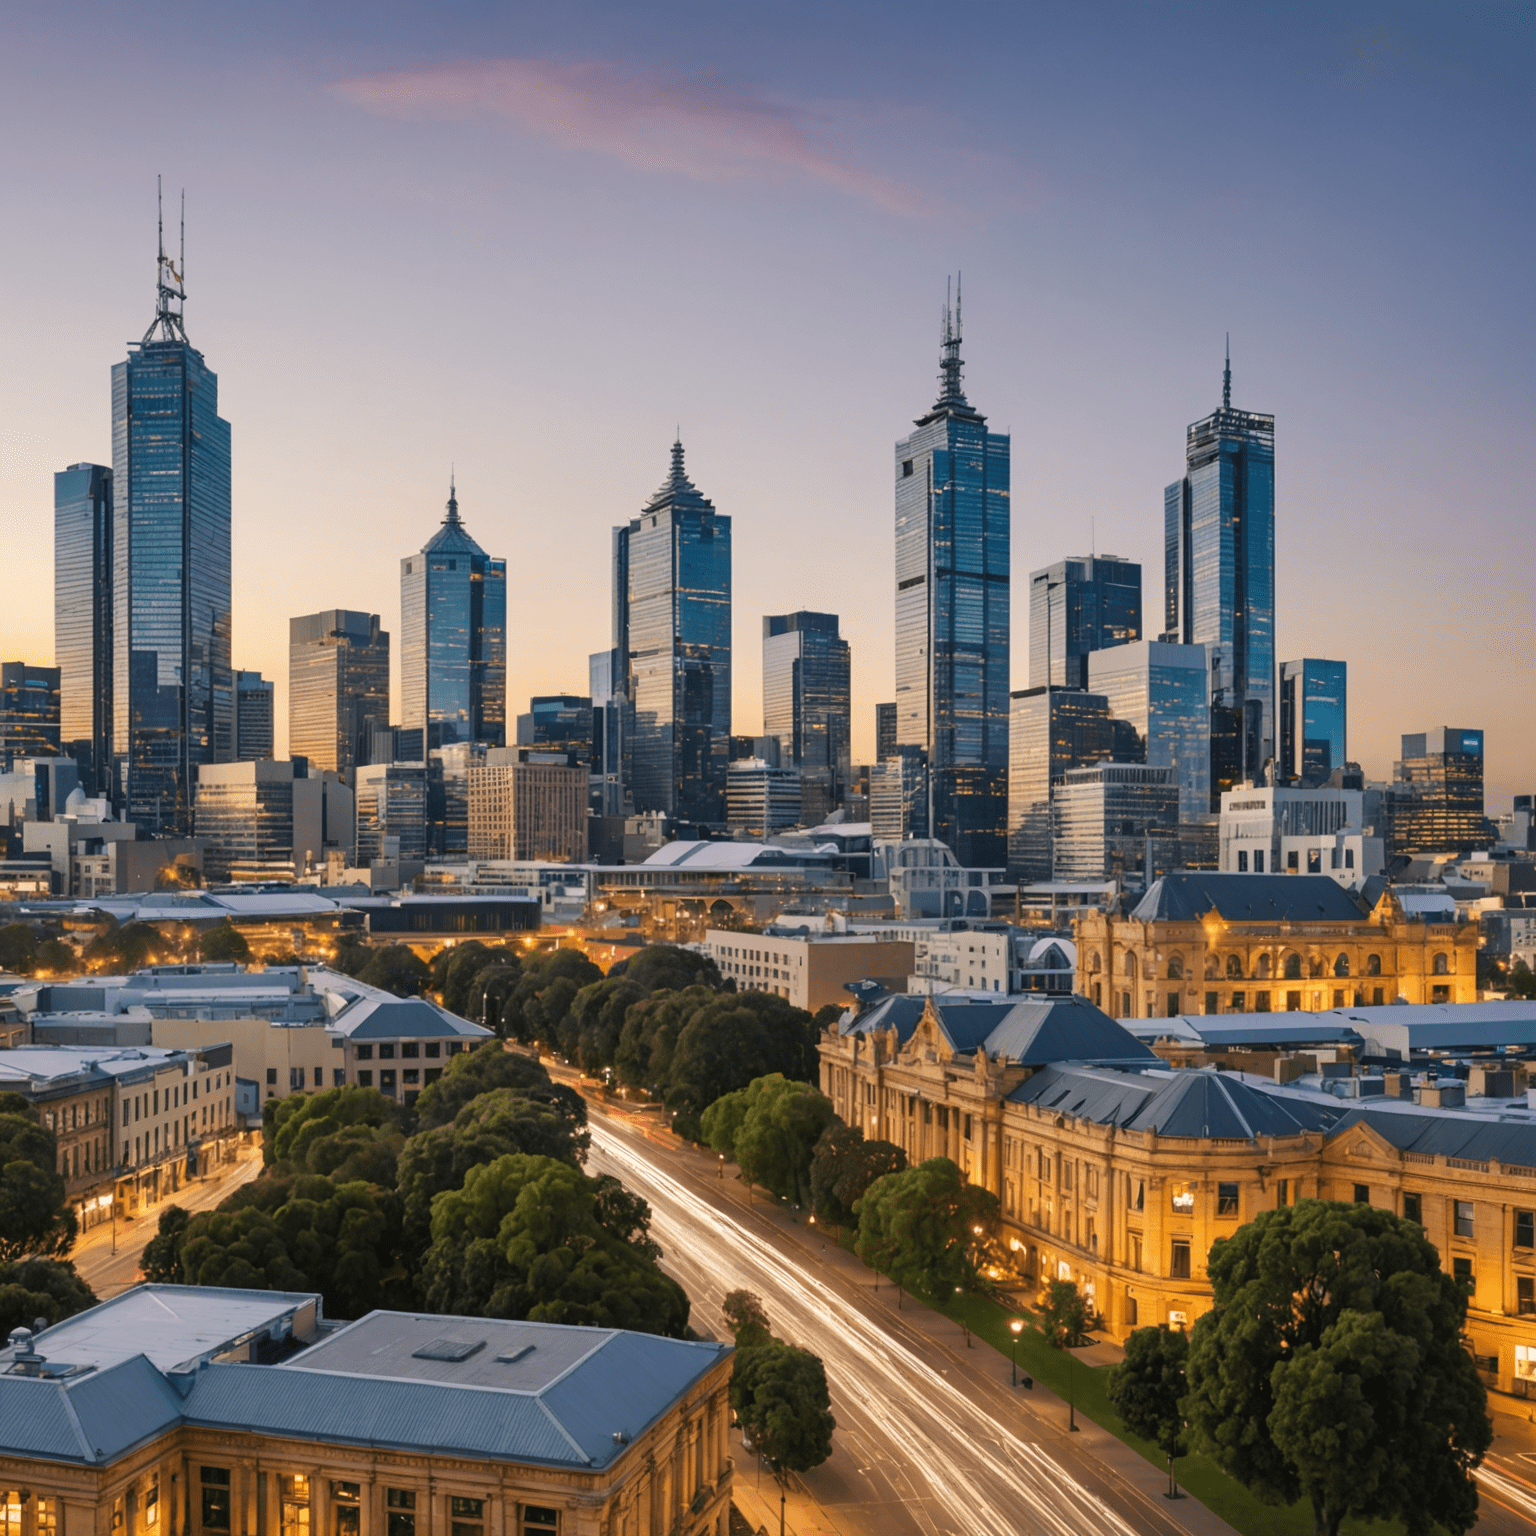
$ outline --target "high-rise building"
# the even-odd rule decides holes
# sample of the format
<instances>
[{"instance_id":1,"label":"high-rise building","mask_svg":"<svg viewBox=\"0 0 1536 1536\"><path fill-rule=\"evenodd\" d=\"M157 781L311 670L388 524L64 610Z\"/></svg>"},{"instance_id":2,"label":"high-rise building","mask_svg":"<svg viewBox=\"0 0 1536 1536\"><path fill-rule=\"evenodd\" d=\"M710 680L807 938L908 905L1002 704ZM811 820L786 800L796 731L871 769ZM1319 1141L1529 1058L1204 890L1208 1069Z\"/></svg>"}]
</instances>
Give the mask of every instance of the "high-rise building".
<instances>
[{"instance_id":1,"label":"high-rise building","mask_svg":"<svg viewBox=\"0 0 1536 1536\"><path fill-rule=\"evenodd\" d=\"M1441 727L1401 737L1401 758L1394 766L1394 781L1388 794L1391 852L1413 854L1467 851L1490 840L1491 829L1484 815L1484 733L1480 730Z\"/></svg>"},{"instance_id":2,"label":"high-rise building","mask_svg":"<svg viewBox=\"0 0 1536 1536\"><path fill-rule=\"evenodd\" d=\"M359 765L373 760L372 741L373 730L389 727L389 634L381 629L379 615L343 610L329 610L290 619L289 676L289 751L293 755L306 757L316 768L337 773L350 784Z\"/></svg>"},{"instance_id":3,"label":"high-rise building","mask_svg":"<svg viewBox=\"0 0 1536 1536\"><path fill-rule=\"evenodd\" d=\"M453 481L441 527L420 552L401 561L401 721L402 729L422 731L422 752L461 740L504 745L506 720L506 561L487 556L461 523Z\"/></svg>"},{"instance_id":4,"label":"high-rise building","mask_svg":"<svg viewBox=\"0 0 1536 1536\"><path fill-rule=\"evenodd\" d=\"M428 855L428 768L424 762L364 765L357 768L355 792L356 837L355 848L359 866L366 867L380 859L425 860Z\"/></svg>"},{"instance_id":5,"label":"high-rise building","mask_svg":"<svg viewBox=\"0 0 1536 1536\"><path fill-rule=\"evenodd\" d=\"M1115 744L1115 758L1171 769L1178 793L1180 822L1191 825L1214 822L1211 801L1211 710L1208 702L1206 649L1202 646L1143 641L1089 653L1089 688L1106 697L1113 720L1135 732L1129 739L1123 729Z\"/></svg>"},{"instance_id":6,"label":"high-rise building","mask_svg":"<svg viewBox=\"0 0 1536 1536\"><path fill-rule=\"evenodd\" d=\"M117 796L125 816L149 833L184 834L192 827L197 767L232 758L235 692L231 654L231 460L229 423L218 415L217 377L189 341L184 327L184 256L179 266L166 256L161 238L155 318L141 341L112 371L113 465L113 751L119 774Z\"/></svg>"},{"instance_id":7,"label":"high-rise building","mask_svg":"<svg viewBox=\"0 0 1536 1536\"><path fill-rule=\"evenodd\" d=\"M531 697L528 712L516 716L516 745L574 753L583 765L590 763L593 746L593 700L592 696L551 695Z\"/></svg>"},{"instance_id":8,"label":"high-rise building","mask_svg":"<svg viewBox=\"0 0 1536 1536\"><path fill-rule=\"evenodd\" d=\"M569 762L569 754L514 747L488 750L484 763L470 767L468 774L468 857L472 860L579 862L587 856L588 769Z\"/></svg>"},{"instance_id":9,"label":"high-rise building","mask_svg":"<svg viewBox=\"0 0 1536 1536\"><path fill-rule=\"evenodd\" d=\"M90 796L113 793L112 771L113 567L113 505L111 468L81 462L55 474L55 637L54 660L60 671L60 723L62 748L79 763L82 785Z\"/></svg>"},{"instance_id":10,"label":"high-rise building","mask_svg":"<svg viewBox=\"0 0 1536 1536\"><path fill-rule=\"evenodd\" d=\"M1010 715L1009 814L1008 868L1011 877L1022 882L1050 881L1053 877L1053 790L1067 770L1107 760L1113 756L1115 734L1107 697L1073 688L1041 687L1012 693Z\"/></svg>"},{"instance_id":11,"label":"high-rise building","mask_svg":"<svg viewBox=\"0 0 1536 1536\"><path fill-rule=\"evenodd\" d=\"M18 661L0 664L0 772L9 772L16 759L55 755L60 753L60 668L42 667Z\"/></svg>"},{"instance_id":12,"label":"high-rise building","mask_svg":"<svg viewBox=\"0 0 1536 1536\"><path fill-rule=\"evenodd\" d=\"M681 441L673 444L670 475L639 515L613 533L614 640L624 672L624 691L631 713L630 788L637 811L661 811L677 822L724 828L726 817L725 792L731 730L731 518L718 513L686 476Z\"/></svg>"},{"instance_id":13,"label":"high-rise building","mask_svg":"<svg viewBox=\"0 0 1536 1536\"><path fill-rule=\"evenodd\" d=\"M490 749L478 742L456 742L430 751L428 761L428 858L461 859L467 856L469 817L469 778L471 771L485 759L488 750L517 750L504 748Z\"/></svg>"},{"instance_id":14,"label":"high-rise building","mask_svg":"<svg viewBox=\"0 0 1536 1536\"><path fill-rule=\"evenodd\" d=\"M850 649L840 635L837 615L801 611L763 619L763 671L764 733L779 740L781 766L800 771L801 817L807 824L818 824L842 803L848 783L851 753Z\"/></svg>"},{"instance_id":15,"label":"high-rise building","mask_svg":"<svg viewBox=\"0 0 1536 1536\"><path fill-rule=\"evenodd\" d=\"M294 875L294 764L289 761L247 760L199 766L195 801L195 836L212 840L204 856L204 872L210 883L232 880L289 879Z\"/></svg>"},{"instance_id":16,"label":"high-rise building","mask_svg":"<svg viewBox=\"0 0 1536 1536\"><path fill-rule=\"evenodd\" d=\"M232 761L256 761L273 758L275 737L274 684L258 671L237 670L235 674L234 738Z\"/></svg>"},{"instance_id":17,"label":"high-rise building","mask_svg":"<svg viewBox=\"0 0 1536 1536\"><path fill-rule=\"evenodd\" d=\"M1172 769L1138 764L1104 763L1065 771L1054 802L1055 821L1054 879L1082 883L1128 878L1132 884L1149 884L1167 865L1166 850L1176 846L1180 812L1179 789Z\"/></svg>"},{"instance_id":18,"label":"high-rise building","mask_svg":"<svg viewBox=\"0 0 1536 1536\"><path fill-rule=\"evenodd\" d=\"M1280 782L1310 788L1324 785L1334 771L1347 763L1347 664L1343 661L1304 659L1283 663L1280 672L1280 745L1276 775Z\"/></svg>"},{"instance_id":19,"label":"high-rise building","mask_svg":"<svg viewBox=\"0 0 1536 1536\"><path fill-rule=\"evenodd\" d=\"M876 704L875 762L881 761L895 754L897 747L897 705L893 702Z\"/></svg>"},{"instance_id":20,"label":"high-rise building","mask_svg":"<svg viewBox=\"0 0 1536 1536\"><path fill-rule=\"evenodd\" d=\"M629 790L628 748L632 713L624 689L624 669L617 649L612 648L589 655L589 687L593 707L590 798L591 811L597 817L624 818L634 810Z\"/></svg>"},{"instance_id":21,"label":"high-rise building","mask_svg":"<svg viewBox=\"0 0 1536 1536\"><path fill-rule=\"evenodd\" d=\"M1259 782L1275 753L1275 632L1274 417L1232 409L1230 360L1227 356L1221 409L1187 428L1186 476L1165 489L1165 590L1164 641L1208 647L1213 754L1211 791L1214 796L1240 782Z\"/></svg>"},{"instance_id":22,"label":"high-rise building","mask_svg":"<svg viewBox=\"0 0 1536 1536\"><path fill-rule=\"evenodd\" d=\"M795 826L810 816L802 814L802 779L798 770L787 766L782 767L761 758L751 757L731 762L727 777L727 823L731 832L742 837L759 839Z\"/></svg>"},{"instance_id":23,"label":"high-rise building","mask_svg":"<svg viewBox=\"0 0 1536 1536\"><path fill-rule=\"evenodd\" d=\"M928 807L933 836L948 844L964 867L1002 867L1006 858L1010 620L1010 438L986 429L985 418L968 403L963 388L959 291L953 312L944 305L938 402L895 447L895 559L897 743L925 750L931 782Z\"/></svg>"},{"instance_id":24,"label":"high-rise building","mask_svg":"<svg viewBox=\"0 0 1536 1536\"><path fill-rule=\"evenodd\" d=\"M1087 687L1087 656L1091 652L1139 640L1142 636L1141 603L1142 574L1140 564L1111 555L1067 558L1030 575L1030 689L1046 686L1081 688Z\"/></svg>"},{"instance_id":25,"label":"high-rise building","mask_svg":"<svg viewBox=\"0 0 1536 1536\"><path fill-rule=\"evenodd\" d=\"M896 842L925 836L928 822L927 800L928 778L925 754L920 747L898 746L890 756L873 765L870 772L869 811L872 840Z\"/></svg>"}]
</instances>

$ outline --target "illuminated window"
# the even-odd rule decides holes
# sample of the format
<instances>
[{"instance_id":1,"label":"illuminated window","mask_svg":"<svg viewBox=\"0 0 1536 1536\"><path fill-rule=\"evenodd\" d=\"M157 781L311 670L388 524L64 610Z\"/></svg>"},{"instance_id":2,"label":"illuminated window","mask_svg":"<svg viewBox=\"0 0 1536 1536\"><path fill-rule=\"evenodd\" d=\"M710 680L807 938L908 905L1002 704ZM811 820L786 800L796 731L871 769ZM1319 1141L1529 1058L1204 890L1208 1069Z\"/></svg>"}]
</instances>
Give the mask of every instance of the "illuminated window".
<instances>
[{"instance_id":1,"label":"illuminated window","mask_svg":"<svg viewBox=\"0 0 1536 1536\"><path fill-rule=\"evenodd\" d=\"M228 1532L231 1528L231 1471L227 1468L203 1466L200 1470L202 1525L206 1532Z\"/></svg>"},{"instance_id":2,"label":"illuminated window","mask_svg":"<svg viewBox=\"0 0 1536 1536\"><path fill-rule=\"evenodd\" d=\"M521 1509L521 1536L558 1536L559 1528L559 1513L556 1509L525 1504Z\"/></svg>"},{"instance_id":3,"label":"illuminated window","mask_svg":"<svg viewBox=\"0 0 1536 1536\"><path fill-rule=\"evenodd\" d=\"M304 1474L279 1475L280 1503L280 1536L310 1536L311 1520L309 1478Z\"/></svg>"},{"instance_id":4,"label":"illuminated window","mask_svg":"<svg viewBox=\"0 0 1536 1536\"><path fill-rule=\"evenodd\" d=\"M416 1495L414 1491L395 1489L391 1488L386 1491L387 1536L416 1536Z\"/></svg>"},{"instance_id":5,"label":"illuminated window","mask_svg":"<svg viewBox=\"0 0 1536 1536\"><path fill-rule=\"evenodd\" d=\"M455 1497L450 1499L451 1536L483 1536L484 1530L483 1501L478 1499Z\"/></svg>"},{"instance_id":6,"label":"illuminated window","mask_svg":"<svg viewBox=\"0 0 1536 1536\"><path fill-rule=\"evenodd\" d=\"M144 1493L144 1526L147 1531L158 1531L159 1511L159 1474L152 1474L146 1481Z\"/></svg>"},{"instance_id":7,"label":"illuminated window","mask_svg":"<svg viewBox=\"0 0 1536 1536\"><path fill-rule=\"evenodd\" d=\"M11 1489L0 1492L0 1536L21 1536L22 1528L22 1506L20 1490Z\"/></svg>"},{"instance_id":8,"label":"illuminated window","mask_svg":"<svg viewBox=\"0 0 1536 1536\"><path fill-rule=\"evenodd\" d=\"M1536 1346L1515 1345L1515 1376L1520 1379L1536 1380Z\"/></svg>"},{"instance_id":9,"label":"illuminated window","mask_svg":"<svg viewBox=\"0 0 1536 1536\"><path fill-rule=\"evenodd\" d=\"M332 1511L332 1536L360 1536L360 1485L354 1482L332 1481L331 1487Z\"/></svg>"},{"instance_id":10,"label":"illuminated window","mask_svg":"<svg viewBox=\"0 0 1536 1536\"><path fill-rule=\"evenodd\" d=\"M1193 1214L1195 1202L1193 1183L1173 1183L1171 1187L1171 1199L1173 1212L1181 1214Z\"/></svg>"}]
</instances>

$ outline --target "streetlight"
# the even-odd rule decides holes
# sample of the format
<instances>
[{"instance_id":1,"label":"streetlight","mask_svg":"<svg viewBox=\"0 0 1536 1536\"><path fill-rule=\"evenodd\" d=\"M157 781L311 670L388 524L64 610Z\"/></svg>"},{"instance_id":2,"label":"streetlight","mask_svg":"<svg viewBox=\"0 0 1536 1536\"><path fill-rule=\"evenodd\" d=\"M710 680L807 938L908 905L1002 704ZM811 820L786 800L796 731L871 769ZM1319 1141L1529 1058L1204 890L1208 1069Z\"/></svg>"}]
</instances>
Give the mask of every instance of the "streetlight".
<instances>
[{"instance_id":1,"label":"streetlight","mask_svg":"<svg viewBox=\"0 0 1536 1536\"><path fill-rule=\"evenodd\" d=\"M1080 1432L1075 1420L1075 1357L1069 1350L1069 1432Z\"/></svg>"},{"instance_id":2,"label":"streetlight","mask_svg":"<svg viewBox=\"0 0 1536 1536\"><path fill-rule=\"evenodd\" d=\"M723 1182L723 1177L725 1157L721 1152L718 1159L718 1178Z\"/></svg>"},{"instance_id":3,"label":"streetlight","mask_svg":"<svg viewBox=\"0 0 1536 1536\"><path fill-rule=\"evenodd\" d=\"M965 1336L967 1348L971 1348L971 1338L968 1325L968 1321L962 1312L961 1320L963 1329ZM962 1287L956 1285L955 1290L956 1295L962 1295Z\"/></svg>"},{"instance_id":4,"label":"streetlight","mask_svg":"<svg viewBox=\"0 0 1536 1536\"><path fill-rule=\"evenodd\" d=\"M1017 1345L1023 1326L1022 1319L1013 1319L1009 1325L1012 1338L1012 1385L1016 1388L1018 1384L1017 1367Z\"/></svg>"}]
</instances>

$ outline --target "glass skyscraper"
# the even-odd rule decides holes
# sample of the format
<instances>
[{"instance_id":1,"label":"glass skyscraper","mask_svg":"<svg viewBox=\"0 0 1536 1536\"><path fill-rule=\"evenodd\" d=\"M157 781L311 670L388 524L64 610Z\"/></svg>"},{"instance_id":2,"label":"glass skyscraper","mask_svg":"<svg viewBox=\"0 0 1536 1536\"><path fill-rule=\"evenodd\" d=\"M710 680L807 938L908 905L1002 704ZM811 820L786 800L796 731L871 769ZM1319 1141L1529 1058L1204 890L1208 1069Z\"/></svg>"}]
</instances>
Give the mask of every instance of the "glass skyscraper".
<instances>
[{"instance_id":1,"label":"glass skyscraper","mask_svg":"<svg viewBox=\"0 0 1536 1536\"><path fill-rule=\"evenodd\" d=\"M112 623L113 525L112 470L106 467L81 462L55 474L55 662L60 671L61 745L79 764L81 783L88 795L112 794Z\"/></svg>"},{"instance_id":2,"label":"glass skyscraper","mask_svg":"<svg viewBox=\"0 0 1536 1536\"><path fill-rule=\"evenodd\" d=\"M1165 489L1165 616L1163 640L1207 646L1209 652L1213 753L1211 792L1213 809L1219 805L1219 794L1236 783L1260 781L1275 753L1275 642L1274 417L1232 409L1229 358L1220 409L1187 429L1186 476Z\"/></svg>"},{"instance_id":3,"label":"glass skyscraper","mask_svg":"<svg viewBox=\"0 0 1536 1536\"><path fill-rule=\"evenodd\" d=\"M290 619L289 676L289 754L307 758L313 769L338 773L351 786L357 767L371 760L373 730L389 727L389 633L382 630L379 615L347 610L330 610Z\"/></svg>"},{"instance_id":4,"label":"glass skyscraper","mask_svg":"<svg viewBox=\"0 0 1536 1536\"><path fill-rule=\"evenodd\" d=\"M1306 659L1282 663L1280 675L1280 744L1278 774L1279 781L1305 787L1318 787L1347 762L1347 664L1342 661Z\"/></svg>"},{"instance_id":5,"label":"glass skyscraper","mask_svg":"<svg viewBox=\"0 0 1536 1536\"><path fill-rule=\"evenodd\" d=\"M944 307L939 399L895 449L895 565L897 742L926 751L931 785L928 808L932 830L966 867L1002 867L1006 856L1010 627L1010 439L991 431L963 393L959 293L954 310Z\"/></svg>"},{"instance_id":6,"label":"glass skyscraper","mask_svg":"<svg viewBox=\"0 0 1536 1536\"><path fill-rule=\"evenodd\" d=\"M634 807L638 812L659 811L680 822L723 828L726 821L725 793L731 734L731 518L718 513L686 476L681 441L673 443L670 476L636 517L613 532L614 642L622 669L632 731L627 753Z\"/></svg>"},{"instance_id":7,"label":"glass skyscraper","mask_svg":"<svg viewBox=\"0 0 1536 1536\"><path fill-rule=\"evenodd\" d=\"M1420 854L1467 851L1486 842L1491 831L1484 812L1484 734L1482 730L1442 727L1401 737L1401 759L1394 764L1394 781L1389 790L1387 805L1392 853Z\"/></svg>"},{"instance_id":8,"label":"glass skyscraper","mask_svg":"<svg viewBox=\"0 0 1536 1536\"><path fill-rule=\"evenodd\" d=\"M234 743L231 758L235 761L258 761L273 758L275 739L274 684L258 671L236 670L235 677Z\"/></svg>"},{"instance_id":9,"label":"glass skyscraper","mask_svg":"<svg viewBox=\"0 0 1536 1536\"><path fill-rule=\"evenodd\" d=\"M815 826L842 803L849 779L851 748L850 648L840 635L837 615L801 611L763 618L763 682L764 734L779 740L782 767L799 769L801 777L801 821Z\"/></svg>"},{"instance_id":10,"label":"glass skyscraper","mask_svg":"<svg viewBox=\"0 0 1536 1536\"><path fill-rule=\"evenodd\" d=\"M229 423L218 415L217 378L187 338L183 322L184 272L165 256L161 243L155 319L142 340L112 371L113 465L113 750L119 772L118 799L125 817L151 833L184 835L192 830L197 767L232 758L235 691L231 658L231 451Z\"/></svg>"},{"instance_id":11,"label":"glass skyscraper","mask_svg":"<svg viewBox=\"0 0 1536 1536\"><path fill-rule=\"evenodd\" d=\"M421 753L459 741L476 741L495 746L505 745L506 704L506 561L487 556L462 524L452 481L443 524L419 553L401 561L402 610L401 725L404 731L421 733Z\"/></svg>"},{"instance_id":12,"label":"glass skyscraper","mask_svg":"<svg viewBox=\"0 0 1536 1536\"><path fill-rule=\"evenodd\" d=\"M1053 791L1067 770L1111 759L1116 735L1106 696L1062 687L1039 687L1011 695L1008 821L1008 868L1010 877L1022 881L1047 881L1053 879Z\"/></svg>"},{"instance_id":13,"label":"glass skyscraper","mask_svg":"<svg viewBox=\"0 0 1536 1536\"><path fill-rule=\"evenodd\" d=\"M59 755L61 746L60 725L61 672L59 668L35 666L24 662L0 663L0 772L9 772L15 759Z\"/></svg>"},{"instance_id":14,"label":"glass skyscraper","mask_svg":"<svg viewBox=\"0 0 1536 1536\"><path fill-rule=\"evenodd\" d=\"M1084 688L1087 684L1087 656L1090 652L1139 640L1142 636L1141 596L1142 576L1140 564L1109 555L1065 559L1030 575L1030 689L1046 686Z\"/></svg>"}]
</instances>

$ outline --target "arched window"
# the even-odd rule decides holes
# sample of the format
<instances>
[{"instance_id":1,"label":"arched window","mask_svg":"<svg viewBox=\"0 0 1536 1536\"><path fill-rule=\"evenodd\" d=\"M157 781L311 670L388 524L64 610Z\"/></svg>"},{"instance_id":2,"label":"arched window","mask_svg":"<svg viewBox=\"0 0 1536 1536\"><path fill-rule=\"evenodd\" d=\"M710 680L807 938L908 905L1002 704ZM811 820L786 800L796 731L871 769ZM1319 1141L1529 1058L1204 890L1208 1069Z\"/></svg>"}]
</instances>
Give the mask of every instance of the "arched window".
<instances>
[{"instance_id":1,"label":"arched window","mask_svg":"<svg viewBox=\"0 0 1536 1536\"><path fill-rule=\"evenodd\" d=\"M1260 979L1269 979L1272 972L1272 957L1266 952L1260 955L1257 964L1256 977Z\"/></svg>"},{"instance_id":2,"label":"arched window","mask_svg":"<svg viewBox=\"0 0 1536 1536\"><path fill-rule=\"evenodd\" d=\"M1319 978L1323 976L1325 971L1325 961L1319 956L1313 956L1309 963L1309 969L1311 978Z\"/></svg>"},{"instance_id":3,"label":"arched window","mask_svg":"<svg viewBox=\"0 0 1536 1536\"><path fill-rule=\"evenodd\" d=\"M1301 956L1293 951L1284 958L1284 980L1300 980L1302 975L1301 964Z\"/></svg>"},{"instance_id":4,"label":"arched window","mask_svg":"<svg viewBox=\"0 0 1536 1536\"><path fill-rule=\"evenodd\" d=\"M1182 958L1178 955L1172 955L1167 962L1166 974L1169 980L1184 979L1184 964Z\"/></svg>"},{"instance_id":5,"label":"arched window","mask_svg":"<svg viewBox=\"0 0 1536 1536\"><path fill-rule=\"evenodd\" d=\"M1235 954L1227 956L1226 967L1226 974L1229 979L1241 980L1243 976L1243 969L1241 957Z\"/></svg>"},{"instance_id":6,"label":"arched window","mask_svg":"<svg viewBox=\"0 0 1536 1536\"><path fill-rule=\"evenodd\" d=\"M1333 973L1336 977L1348 977L1350 973L1350 964L1348 954L1340 953L1334 962Z\"/></svg>"},{"instance_id":7,"label":"arched window","mask_svg":"<svg viewBox=\"0 0 1536 1536\"><path fill-rule=\"evenodd\" d=\"M1380 955L1373 953L1367 956L1366 971L1367 976L1380 976L1382 972L1382 964Z\"/></svg>"},{"instance_id":8,"label":"arched window","mask_svg":"<svg viewBox=\"0 0 1536 1536\"><path fill-rule=\"evenodd\" d=\"M1124 959L1124 975L1128 978L1134 980L1137 975L1137 964L1136 957L1133 953L1127 952Z\"/></svg>"},{"instance_id":9,"label":"arched window","mask_svg":"<svg viewBox=\"0 0 1536 1536\"><path fill-rule=\"evenodd\" d=\"M1095 973L1101 972L1102 968L1102 959L1099 952L1095 951L1090 954L1089 966L1090 972Z\"/></svg>"},{"instance_id":10,"label":"arched window","mask_svg":"<svg viewBox=\"0 0 1536 1536\"><path fill-rule=\"evenodd\" d=\"M1444 952L1434 954L1432 965L1433 975L1447 975L1449 971L1448 957Z\"/></svg>"},{"instance_id":11,"label":"arched window","mask_svg":"<svg viewBox=\"0 0 1536 1536\"><path fill-rule=\"evenodd\" d=\"M1205 980L1220 980L1220 964L1217 956L1208 954L1206 959L1205 974Z\"/></svg>"}]
</instances>

